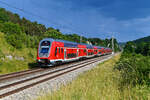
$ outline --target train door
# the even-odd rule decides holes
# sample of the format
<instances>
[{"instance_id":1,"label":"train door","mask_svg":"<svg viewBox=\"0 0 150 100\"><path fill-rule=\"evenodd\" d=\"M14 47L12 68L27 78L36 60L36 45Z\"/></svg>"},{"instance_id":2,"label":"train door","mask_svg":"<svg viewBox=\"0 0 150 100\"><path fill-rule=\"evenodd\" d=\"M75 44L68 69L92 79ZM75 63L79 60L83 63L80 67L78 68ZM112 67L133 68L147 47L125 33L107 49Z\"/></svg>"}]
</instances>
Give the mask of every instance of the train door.
<instances>
[{"instance_id":1,"label":"train door","mask_svg":"<svg viewBox=\"0 0 150 100\"><path fill-rule=\"evenodd\" d=\"M64 50L65 49L61 48L61 59L64 59Z\"/></svg>"},{"instance_id":2,"label":"train door","mask_svg":"<svg viewBox=\"0 0 150 100\"><path fill-rule=\"evenodd\" d=\"M55 56L57 60L58 55L57 57L58 53L58 48L56 46L55 51Z\"/></svg>"},{"instance_id":3,"label":"train door","mask_svg":"<svg viewBox=\"0 0 150 100\"><path fill-rule=\"evenodd\" d=\"M66 59L66 48L64 48L64 59Z\"/></svg>"},{"instance_id":4,"label":"train door","mask_svg":"<svg viewBox=\"0 0 150 100\"><path fill-rule=\"evenodd\" d=\"M77 58L79 54L79 49L77 49Z\"/></svg>"},{"instance_id":5,"label":"train door","mask_svg":"<svg viewBox=\"0 0 150 100\"><path fill-rule=\"evenodd\" d=\"M59 53L58 57L59 59L63 59L61 57L61 48L59 46L58 51L59 52L58 55Z\"/></svg>"}]
</instances>

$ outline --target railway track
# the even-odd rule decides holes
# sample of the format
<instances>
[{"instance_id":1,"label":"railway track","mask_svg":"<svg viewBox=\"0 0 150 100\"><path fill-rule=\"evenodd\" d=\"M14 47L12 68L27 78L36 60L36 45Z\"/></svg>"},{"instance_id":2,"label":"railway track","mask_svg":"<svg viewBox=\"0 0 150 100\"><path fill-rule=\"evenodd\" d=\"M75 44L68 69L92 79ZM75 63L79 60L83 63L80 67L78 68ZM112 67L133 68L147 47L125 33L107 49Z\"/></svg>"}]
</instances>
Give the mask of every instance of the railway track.
<instances>
[{"instance_id":1,"label":"railway track","mask_svg":"<svg viewBox=\"0 0 150 100\"><path fill-rule=\"evenodd\" d=\"M51 70L52 70L59 67L67 66L73 64L77 63L76 62L72 62L72 63L60 65L54 66L56 67L44 68L39 68L26 70L12 73L1 75L0 76L0 87L2 83L3 85L5 82L9 82L16 79L18 80L22 78L24 78L30 76L31 73L31 75L35 74L39 74L48 70L48 71Z\"/></svg>"},{"instance_id":2,"label":"railway track","mask_svg":"<svg viewBox=\"0 0 150 100\"><path fill-rule=\"evenodd\" d=\"M7 74L0 75L0 83L5 82L5 80L7 80L19 77L31 74L41 72L46 70L50 70L57 68L61 66L61 67L71 65L69 64L74 64L77 62L71 62L73 63L66 64L55 66L55 68L54 67L46 68L38 68L26 70L17 72L15 72ZM85 59L87 60L83 60L86 61L90 59Z\"/></svg>"},{"instance_id":3,"label":"railway track","mask_svg":"<svg viewBox=\"0 0 150 100\"><path fill-rule=\"evenodd\" d=\"M11 78L13 79L17 77L20 77L20 75L22 76L28 74L35 73L33 74L40 72L41 72L40 74L36 75L35 75L32 77L28 77L24 79L20 80L17 80L13 81L12 79L12 82L8 82L0 85L0 98L2 98L13 94L21 91L28 88L32 87L36 85L44 82L58 77L68 73L76 70L91 64L95 62L99 61L106 58L110 56L111 55L105 55L107 56L96 57L98 58L89 59L76 63L65 65L60 66L47 69L40 69L28 70L20 72L9 74L4 75L2 76L1 74L0 79L8 80L6 79L11 79Z\"/></svg>"},{"instance_id":4,"label":"railway track","mask_svg":"<svg viewBox=\"0 0 150 100\"><path fill-rule=\"evenodd\" d=\"M18 72L16 72L8 74L0 75L0 82L5 80L9 80L8 79L16 77L21 76L32 73L40 72L41 71L45 69L38 68L36 69L32 69Z\"/></svg>"}]
</instances>

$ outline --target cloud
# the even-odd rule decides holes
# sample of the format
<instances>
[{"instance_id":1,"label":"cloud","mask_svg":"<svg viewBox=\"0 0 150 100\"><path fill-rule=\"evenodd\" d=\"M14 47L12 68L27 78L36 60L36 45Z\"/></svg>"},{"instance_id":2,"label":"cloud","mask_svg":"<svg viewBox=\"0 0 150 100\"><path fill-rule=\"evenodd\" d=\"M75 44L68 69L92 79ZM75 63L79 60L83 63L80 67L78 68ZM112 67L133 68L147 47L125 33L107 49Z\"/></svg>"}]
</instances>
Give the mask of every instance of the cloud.
<instances>
[{"instance_id":1,"label":"cloud","mask_svg":"<svg viewBox=\"0 0 150 100\"><path fill-rule=\"evenodd\" d=\"M150 19L149 18L148 13L144 12L144 13L141 11L148 10L148 8L141 6L139 7L140 2L137 1L133 2L133 1L126 0L128 1L116 0L111 0L111 3L106 0L92 0L94 1L81 0L83 1L77 0L72 1L68 0L57 0L53 1L53 0L51 2L51 9L47 11L54 16L56 16L51 18L55 20L54 21L59 22L59 24L67 27L62 27L58 25L58 28L60 28L62 32L66 33L70 33L71 32L81 34L88 37L97 37L102 38L107 37L111 37L112 34L109 33L115 32L116 34L117 39L124 42L129 40L133 40L144 36L150 35L149 33L149 29L150 25L149 23ZM48 16L52 16L50 15L45 15ZM135 3L136 2L136 6Z\"/></svg>"},{"instance_id":2,"label":"cloud","mask_svg":"<svg viewBox=\"0 0 150 100\"><path fill-rule=\"evenodd\" d=\"M13 9L11 9L3 5L2 7L4 7L25 17L33 21L37 21L41 23L46 25L48 27L52 27L57 28L64 33L74 33L81 34L87 37L97 37L102 38L111 37L112 33L116 33L115 37L120 41L124 42L129 40L133 40L142 37L149 35L150 35L150 22L150 17L149 12L150 10L149 5L150 1L148 0L140 1L142 0L24 0L18 0L12 0L6 0L8 3L38 15L43 17L47 20L43 20L38 17L32 16Z\"/></svg>"}]
</instances>

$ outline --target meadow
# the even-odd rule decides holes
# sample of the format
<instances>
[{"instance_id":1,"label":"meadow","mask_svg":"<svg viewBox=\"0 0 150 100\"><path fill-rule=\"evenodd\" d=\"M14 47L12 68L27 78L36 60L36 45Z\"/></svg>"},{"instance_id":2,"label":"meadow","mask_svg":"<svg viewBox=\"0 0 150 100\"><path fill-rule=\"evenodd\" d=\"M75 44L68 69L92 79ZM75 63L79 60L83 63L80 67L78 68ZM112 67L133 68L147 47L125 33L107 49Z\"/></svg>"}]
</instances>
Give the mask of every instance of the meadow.
<instances>
[{"instance_id":1,"label":"meadow","mask_svg":"<svg viewBox=\"0 0 150 100\"><path fill-rule=\"evenodd\" d=\"M138 85L134 87L130 87L130 85L121 89L122 88L120 85L121 72L118 70L114 69L114 67L119 60L120 58L120 54L113 58L100 64L95 68L80 75L77 79L70 83L66 86L62 86L58 91L48 93L48 94L43 95L43 96L38 98L37 100L146 100L150 99L150 90L144 85L142 86Z\"/></svg>"}]
</instances>

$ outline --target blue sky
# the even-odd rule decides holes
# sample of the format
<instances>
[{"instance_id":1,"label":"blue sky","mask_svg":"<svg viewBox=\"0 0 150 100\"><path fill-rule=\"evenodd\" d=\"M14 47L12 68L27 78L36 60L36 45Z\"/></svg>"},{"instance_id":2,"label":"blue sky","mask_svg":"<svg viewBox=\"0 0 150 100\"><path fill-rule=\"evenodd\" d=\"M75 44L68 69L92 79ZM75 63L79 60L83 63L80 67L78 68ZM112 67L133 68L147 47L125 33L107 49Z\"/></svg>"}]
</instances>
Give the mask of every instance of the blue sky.
<instances>
[{"instance_id":1,"label":"blue sky","mask_svg":"<svg viewBox=\"0 0 150 100\"><path fill-rule=\"evenodd\" d=\"M15 13L17 13L22 17L24 17L32 21L36 21L45 25L48 27L52 27L60 29L61 32L66 33L75 33L88 37L109 38L114 34L115 38L116 38L121 42L129 41L130 40L134 40L141 37L149 36L150 34L150 0L0 0L5 2L11 5L40 16L42 17L42 18L21 12L21 11L11 8L5 5L0 3L0 7L5 8Z\"/></svg>"}]
</instances>

